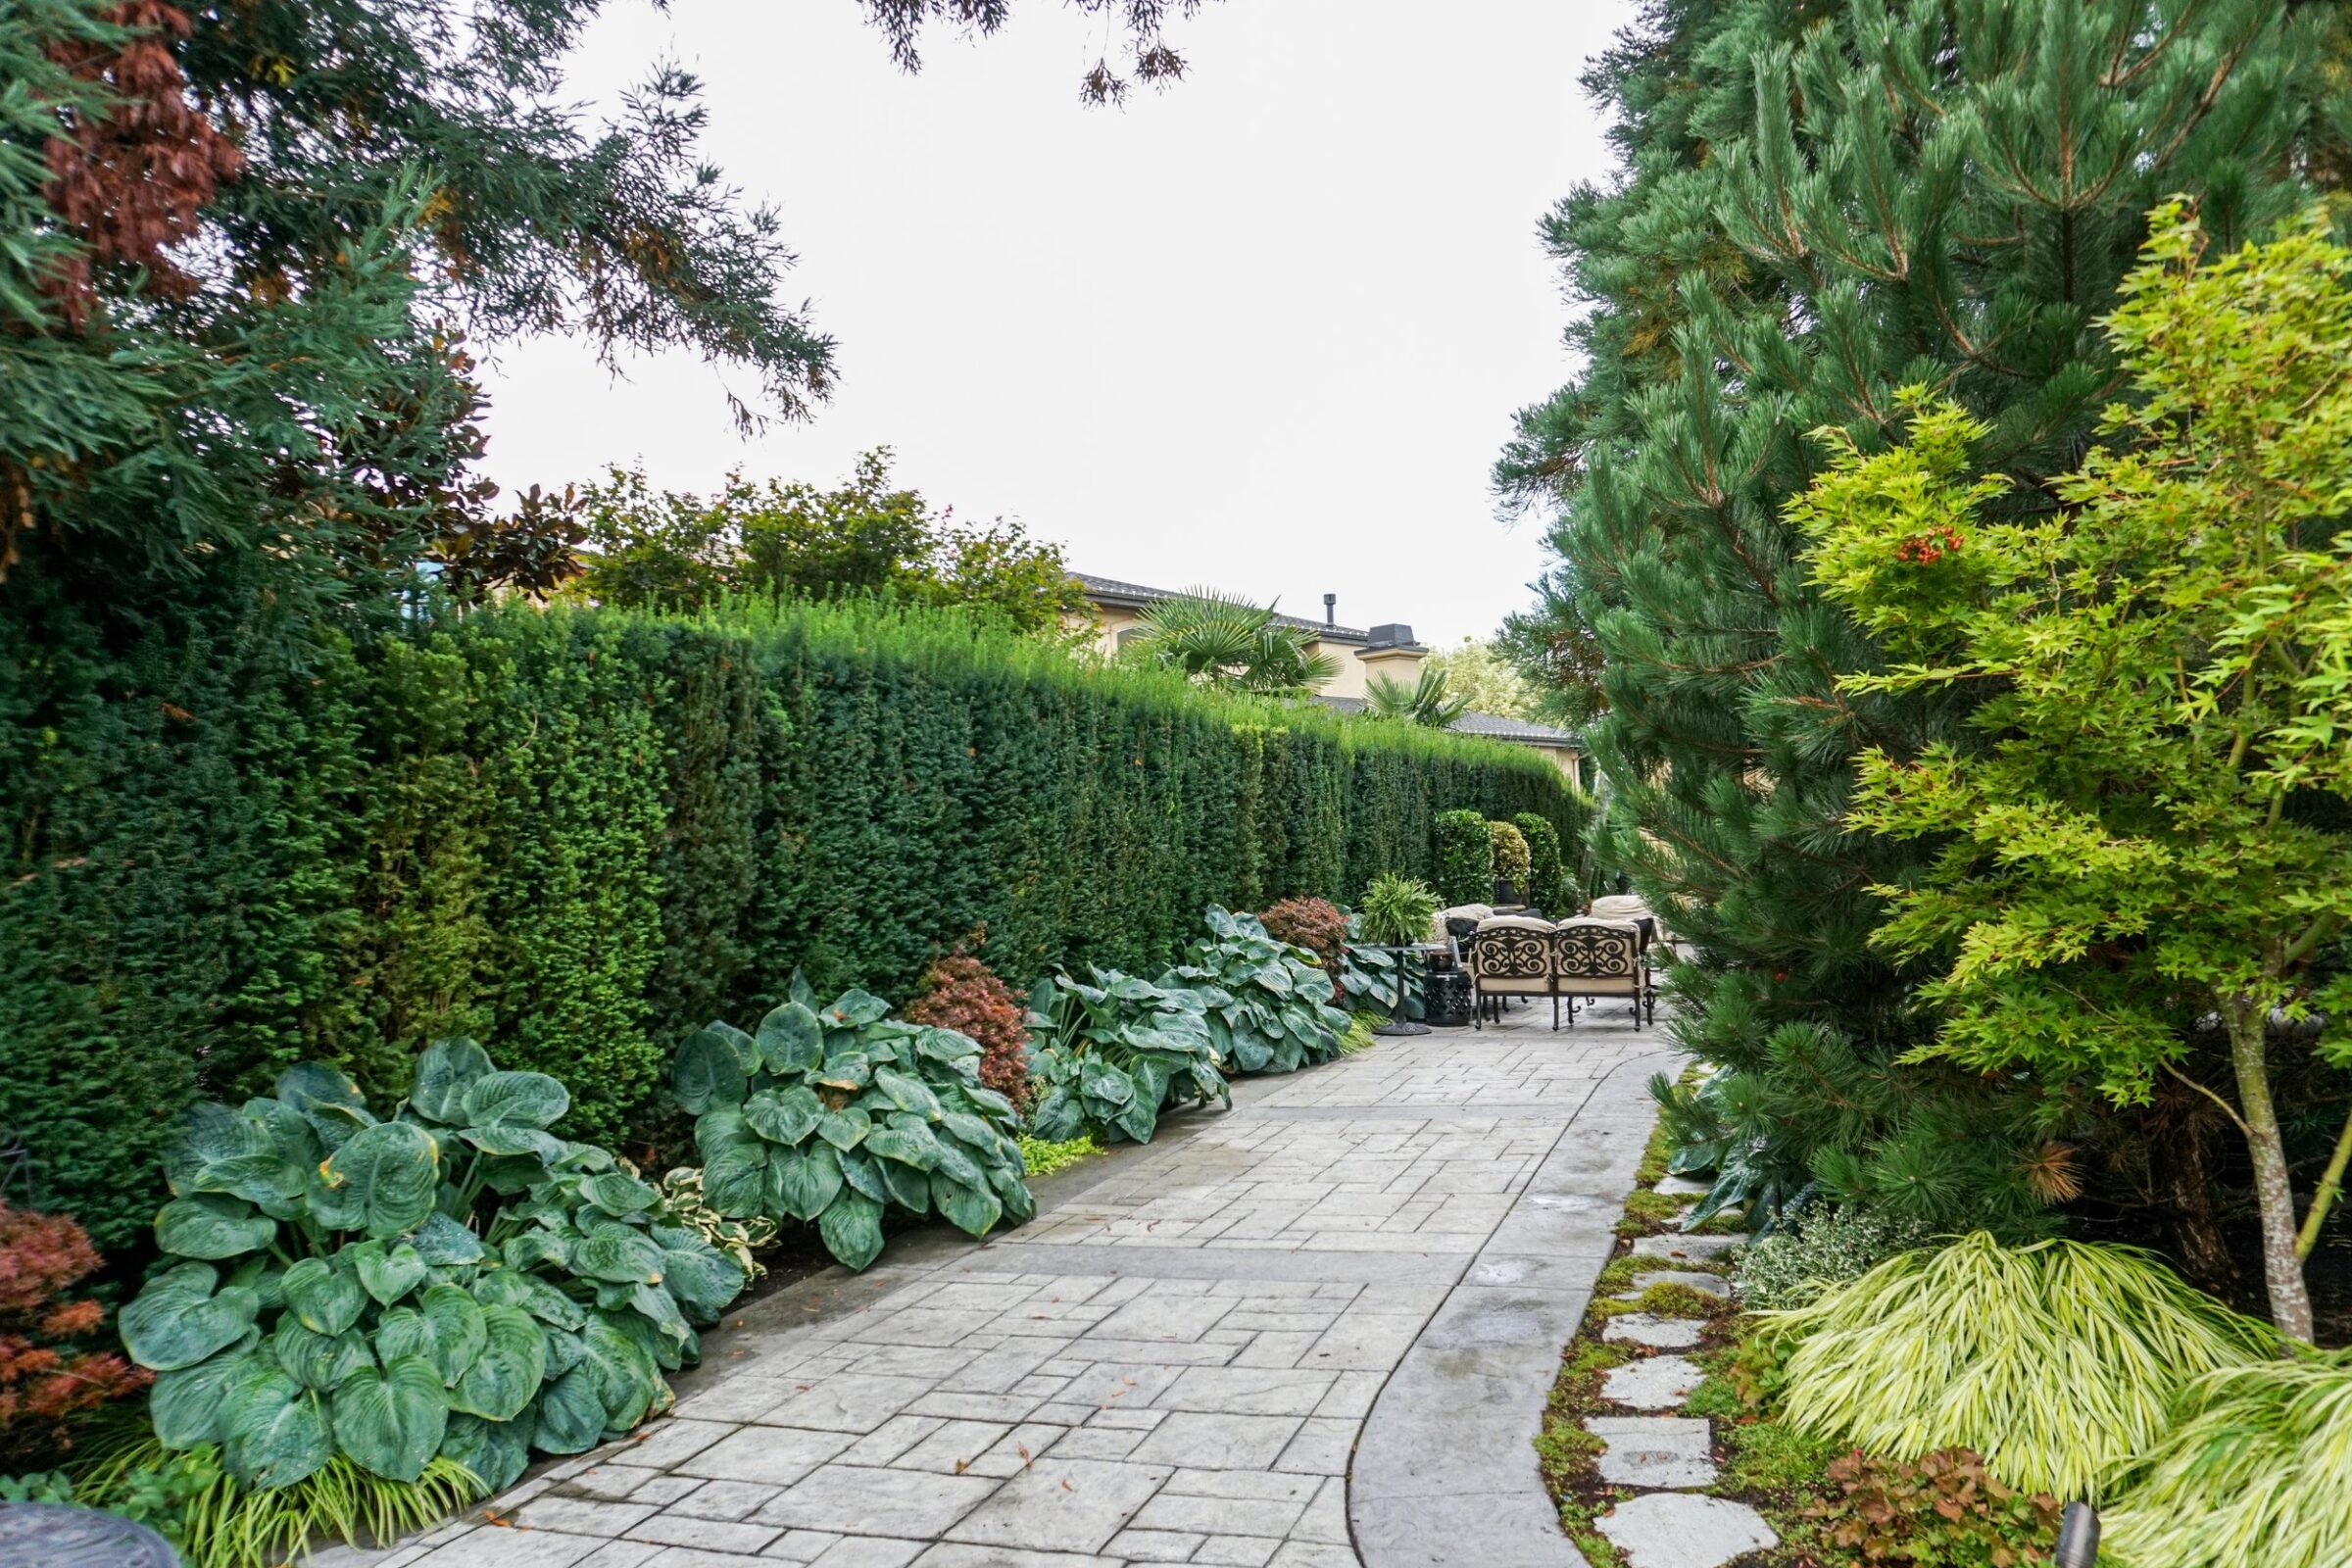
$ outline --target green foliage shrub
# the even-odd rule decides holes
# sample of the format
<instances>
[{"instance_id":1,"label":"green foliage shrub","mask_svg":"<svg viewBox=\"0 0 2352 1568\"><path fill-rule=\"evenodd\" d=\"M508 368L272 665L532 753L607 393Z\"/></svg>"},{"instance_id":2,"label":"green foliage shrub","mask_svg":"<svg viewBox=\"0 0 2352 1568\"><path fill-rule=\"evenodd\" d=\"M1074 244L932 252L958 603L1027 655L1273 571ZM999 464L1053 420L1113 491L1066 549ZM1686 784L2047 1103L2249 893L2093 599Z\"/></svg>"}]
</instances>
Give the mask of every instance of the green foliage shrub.
<instances>
[{"instance_id":1,"label":"green foliage shrub","mask_svg":"<svg viewBox=\"0 0 2352 1568\"><path fill-rule=\"evenodd\" d=\"M1798 1305L1827 1290L1862 1275L1893 1255L1924 1247L1933 1233L1930 1225L1867 1205L1815 1202L1798 1210L1777 1229L1740 1251L1731 1274L1739 1301L1754 1311Z\"/></svg>"},{"instance_id":2,"label":"green foliage shrub","mask_svg":"<svg viewBox=\"0 0 2352 1568\"><path fill-rule=\"evenodd\" d=\"M2225 1368L2198 1378L2176 1404L2172 1429L2123 1478L2121 1502L2106 1517L2106 1544L2124 1563L2166 1568L2321 1568L2352 1561L2352 1352L2298 1352L2290 1358Z\"/></svg>"},{"instance_id":3,"label":"green foliage shrub","mask_svg":"<svg viewBox=\"0 0 2352 1568\"><path fill-rule=\"evenodd\" d=\"M1403 946L1430 940L1439 902L1436 892L1421 880L1384 871L1367 885L1359 901L1358 914L1364 941L1385 945Z\"/></svg>"},{"instance_id":4,"label":"green foliage shrub","mask_svg":"<svg viewBox=\"0 0 2352 1568\"><path fill-rule=\"evenodd\" d=\"M1552 821L1535 812L1522 812L1513 816L1510 823L1518 830L1528 850L1526 900L1556 919L1569 916L1583 904L1569 884L1560 831Z\"/></svg>"},{"instance_id":5,"label":"green foliage shrub","mask_svg":"<svg viewBox=\"0 0 2352 1568\"><path fill-rule=\"evenodd\" d=\"M2152 1255L2127 1249L2054 1240L2009 1249L1982 1231L1936 1250L1902 1253L1802 1306L1762 1315L1783 1385L1783 1418L1798 1429L1905 1461L1950 1446L1972 1448L2010 1487L2094 1500L2110 1488L2117 1465L2151 1448L2169 1429L2168 1406L2180 1390L2204 1373L2263 1360L2276 1352L2277 1334L2188 1287Z\"/></svg>"},{"instance_id":6,"label":"green foliage shrub","mask_svg":"<svg viewBox=\"0 0 2352 1568\"><path fill-rule=\"evenodd\" d=\"M542 1073L498 1070L471 1040L439 1041L421 1056L405 1103L379 1120L347 1075L319 1063L300 1063L279 1078L276 1096L192 1108L166 1163L173 1197L154 1220L161 1262L119 1320L131 1358L158 1374L149 1405L158 1441L172 1450L218 1445L227 1473L243 1489L288 1488L341 1457L393 1482L416 1483L438 1458L459 1464L495 1492L519 1476L530 1448L571 1454L625 1432L669 1400L662 1375L699 1357L693 1322L709 1323L744 1288L744 1271L691 1229L672 1224L658 1191L618 1169L609 1152L548 1131L570 1107L564 1087Z\"/></svg>"},{"instance_id":7,"label":"green foliage shrub","mask_svg":"<svg viewBox=\"0 0 2352 1568\"><path fill-rule=\"evenodd\" d=\"M710 1017L761 1016L796 967L829 996L854 984L912 997L937 955L984 928L975 956L1016 982L1088 963L1152 975L1179 956L1209 903L1255 909L1293 893L1346 900L1380 870L1432 874L1439 805L1570 816L1576 803L1541 759L1505 744L1200 691L1165 673L1097 667L954 612L853 604L746 607L695 621L625 612L489 607L447 620L426 610L349 644L255 600L193 606L182 619L107 640L12 578L0 634L0 1115L33 1150L41 1205L76 1215L103 1251L135 1242L160 1197L128 1174L154 1170L177 1113L199 1099L241 1102L301 1058L334 1061L375 1102L399 1098L424 1041L459 1034L501 1041L501 1064L549 1072L573 1087L569 1137L674 1157L687 1142L662 1086L673 1042Z\"/></svg>"},{"instance_id":8,"label":"green foliage shrub","mask_svg":"<svg viewBox=\"0 0 2352 1568\"><path fill-rule=\"evenodd\" d=\"M1495 876L1527 893L1532 852L1528 842L1512 822L1496 820L1488 823Z\"/></svg>"},{"instance_id":9,"label":"green foliage shrub","mask_svg":"<svg viewBox=\"0 0 2352 1568\"><path fill-rule=\"evenodd\" d=\"M1461 808L1440 812L1436 820L1437 850L1436 886L1445 907L1491 903L1495 872L1494 843L1485 817L1475 809Z\"/></svg>"},{"instance_id":10,"label":"green foliage shrub","mask_svg":"<svg viewBox=\"0 0 2352 1568\"><path fill-rule=\"evenodd\" d=\"M1094 969L1090 985L1065 974L1041 981L1031 996L1028 1020L1039 1042L1033 1067L1043 1092L1030 1123L1033 1135L1056 1144L1086 1136L1100 1143L1151 1140L1162 1110L1189 1102L1230 1102L1230 1093L1205 1014L1206 1001L1200 991Z\"/></svg>"},{"instance_id":11,"label":"green foliage shrub","mask_svg":"<svg viewBox=\"0 0 2352 1568\"><path fill-rule=\"evenodd\" d=\"M1289 1072L1335 1057L1349 1023L1348 1014L1328 1004L1329 980L1311 953L1272 938L1256 918L1212 906L1204 916L1212 934L1195 944L1190 960L1161 977L1162 986L1182 984L1198 993L1219 1061L1232 1072Z\"/></svg>"},{"instance_id":12,"label":"green foliage shrub","mask_svg":"<svg viewBox=\"0 0 2352 1568\"><path fill-rule=\"evenodd\" d=\"M831 1255L849 1267L863 1270L882 1251L885 1212L937 1213L977 1239L1008 1216L1017 1225L1034 1214L1015 1139L1019 1125L1011 1101L983 1085L978 1075L979 1044L955 1030L890 1020L885 1001L857 989L820 1007L803 976L794 976L786 1002L766 1014L753 1034L715 1021L686 1037L674 1060L673 1088L681 1106L696 1117L695 1140L704 1161L706 1201L724 1216L812 1221Z\"/></svg>"}]
</instances>

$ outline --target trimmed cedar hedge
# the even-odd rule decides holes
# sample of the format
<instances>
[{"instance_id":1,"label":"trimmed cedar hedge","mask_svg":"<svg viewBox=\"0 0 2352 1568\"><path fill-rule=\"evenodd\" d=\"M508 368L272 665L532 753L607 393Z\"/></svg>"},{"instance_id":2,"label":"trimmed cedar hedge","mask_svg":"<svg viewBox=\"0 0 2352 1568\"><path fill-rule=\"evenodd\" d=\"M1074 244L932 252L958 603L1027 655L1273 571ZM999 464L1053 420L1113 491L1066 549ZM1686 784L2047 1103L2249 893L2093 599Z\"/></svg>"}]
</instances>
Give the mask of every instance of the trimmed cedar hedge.
<instances>
[{"instance_id":1,"label":"trimmed cedar hedge","mask_svg":"<svg viewBox=\"0 0 2352 1568\"><path fill-rule=\"evenodd\" d=\"M121 1247L153 1214L157 1146L192 1096L237 1101L306 1054L346 1064L372 1099L397 1097L416 1050L439 1034L474 1034L508 1066L554 1072L575 1095L564 1131L640 1153L674 1131L659 1092L676 1039L710 1017L757 1017L801 966L821 994L858 984L904 1002L933 957L965 941L1018 991L1058 963L1152 969L1195 937L1207 905L1256 909L1295 893L1347 901L1384 869L1432 877L1438 810L1542 814L1577 843L1580 803L1551 765L1530 750L1294 707L1215 698L1156 673L1095 668L943 612L802 605L692 622L604 612L496 611L294 654L262 615L221 613L123 650L0 631L0 802L9 838L0 895L0 1117L32 1151L42 1200L76 1213L104 1247Z\"/></svg>"}]
</instances>

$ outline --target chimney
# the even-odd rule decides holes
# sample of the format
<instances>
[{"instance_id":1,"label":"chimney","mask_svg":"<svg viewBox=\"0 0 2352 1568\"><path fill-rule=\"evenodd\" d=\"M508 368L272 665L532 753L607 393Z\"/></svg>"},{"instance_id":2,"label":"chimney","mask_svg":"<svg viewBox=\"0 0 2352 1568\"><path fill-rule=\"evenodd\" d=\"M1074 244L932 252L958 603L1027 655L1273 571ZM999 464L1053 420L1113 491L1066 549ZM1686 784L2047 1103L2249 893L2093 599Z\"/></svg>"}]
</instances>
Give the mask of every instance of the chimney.
<instances>
[{"instance_id":1,"label":"chimney","mask_svg":"<svg viewBox=\"0 0 2352 1568\"><path fill-rule=\"evenodd\" d=\"M1322 600L1326 613L1326 626L1336 626L1336 593L1327 592L1322 595Z\"/></svg>"}]
</instances>

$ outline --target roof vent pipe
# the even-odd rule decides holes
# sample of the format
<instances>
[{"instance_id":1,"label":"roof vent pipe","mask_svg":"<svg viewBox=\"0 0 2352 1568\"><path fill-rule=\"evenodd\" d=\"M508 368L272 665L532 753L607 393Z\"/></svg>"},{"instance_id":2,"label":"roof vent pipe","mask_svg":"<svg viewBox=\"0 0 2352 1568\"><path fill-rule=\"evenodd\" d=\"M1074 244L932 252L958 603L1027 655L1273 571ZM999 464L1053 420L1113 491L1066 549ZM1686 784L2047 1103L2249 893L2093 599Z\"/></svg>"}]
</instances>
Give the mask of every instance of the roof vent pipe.
<instances>
[{"instance_id":1,"label":"roof vent pipe","mask_svg":"<svg viewBox=\"0 0 2352 1568\"><path fill-rule=\"evenodd\" d=\"M1326 626L1336 626L1336 593L1327 592L1322 595L1322 600L1326 613Z\"/></svg>"}]
</instances>

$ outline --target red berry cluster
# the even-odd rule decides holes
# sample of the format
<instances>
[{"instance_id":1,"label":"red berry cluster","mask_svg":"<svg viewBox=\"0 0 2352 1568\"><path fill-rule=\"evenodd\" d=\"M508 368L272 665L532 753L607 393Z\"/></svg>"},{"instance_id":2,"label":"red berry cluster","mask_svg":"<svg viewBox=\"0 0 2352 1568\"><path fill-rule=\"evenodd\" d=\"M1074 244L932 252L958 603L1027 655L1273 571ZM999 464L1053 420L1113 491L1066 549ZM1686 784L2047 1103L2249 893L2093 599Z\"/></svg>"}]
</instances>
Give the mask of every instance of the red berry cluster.
<instances>
[{"instance_id":1,"label":"red berry cluster","mask_svg":"<svg viewBox=\"0 0 2352 1568\"><path fill-rule=\"evenodd\" d=\"M1922 534L1910 536L1897 545L1894 556L1898 561L1908 564L1931 564L1940 561L1945 555L1957 553L1961 547L1962 536L1957 529L1947 524L1933 528Z\"/></svg>"}]
</instances>

